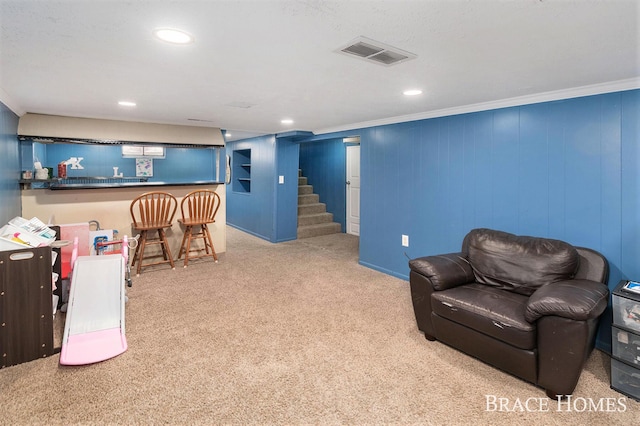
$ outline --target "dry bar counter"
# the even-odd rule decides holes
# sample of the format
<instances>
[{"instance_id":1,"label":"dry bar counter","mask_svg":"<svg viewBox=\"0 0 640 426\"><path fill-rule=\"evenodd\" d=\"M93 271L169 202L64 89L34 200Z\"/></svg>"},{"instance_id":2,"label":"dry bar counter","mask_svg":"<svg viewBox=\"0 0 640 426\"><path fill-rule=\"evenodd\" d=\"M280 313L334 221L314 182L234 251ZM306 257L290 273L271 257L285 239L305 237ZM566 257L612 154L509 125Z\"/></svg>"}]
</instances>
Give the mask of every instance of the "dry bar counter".
<instances>
[{"instance_id":1,"label":"dry bar counter","mask_svg":"<svg viewBox=\"0 0 640 426\"><path fill-rule=\"evenodd\" d=\"M23 179L19 181L23 188L32 189L45 189L58 190L81 189L121 188L132 188L136 187L143 188L147 187L182 186L188 186L217 185L224 184L224 182L209 180L201 180L185 182L150 181L146 178L130 178L126 177L122 178L96 177L72 177L63 179L56 178L44 180L30 179Z\"/></svg>"}]
</instances>

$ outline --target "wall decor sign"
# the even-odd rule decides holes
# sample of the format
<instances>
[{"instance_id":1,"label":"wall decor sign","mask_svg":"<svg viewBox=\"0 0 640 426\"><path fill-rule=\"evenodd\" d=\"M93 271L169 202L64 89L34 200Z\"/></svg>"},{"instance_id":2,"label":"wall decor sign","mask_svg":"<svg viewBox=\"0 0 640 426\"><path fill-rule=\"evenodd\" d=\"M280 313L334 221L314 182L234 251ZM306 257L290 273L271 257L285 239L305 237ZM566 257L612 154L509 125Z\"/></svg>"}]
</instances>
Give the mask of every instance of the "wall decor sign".
<instances>
[{"instance_id":1,"label":"wall decor sign","mask_svg":"<svg viewBox=\"0 0 640 426\"><path fill-rule=\"evenodd\" d=\"M153 177L153 160L148 158L136 158L136 177Z\"/></svg>"}]
</instances>

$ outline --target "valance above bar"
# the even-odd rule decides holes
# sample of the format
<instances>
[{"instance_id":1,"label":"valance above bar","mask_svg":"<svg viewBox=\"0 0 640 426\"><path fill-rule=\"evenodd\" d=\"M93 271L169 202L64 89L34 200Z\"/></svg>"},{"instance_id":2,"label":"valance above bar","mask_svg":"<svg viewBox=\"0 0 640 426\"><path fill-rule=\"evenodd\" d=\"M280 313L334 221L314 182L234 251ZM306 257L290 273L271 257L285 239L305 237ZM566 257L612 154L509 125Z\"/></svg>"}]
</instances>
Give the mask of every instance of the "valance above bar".
<instances>
[{"instance_id":1,"label":"valance above bar","mask_svg":"<svg viewBox=\"0 0 640 426\"><path fill-rule=\"evenodd\" d=\"M44 142L58 142L105 143L145 143L202 146L224 146L224 140L220 128L149 123L60 116L28 113L19 118L18 135L21 139L31 139Z\"/></svg>"}]
</instances>

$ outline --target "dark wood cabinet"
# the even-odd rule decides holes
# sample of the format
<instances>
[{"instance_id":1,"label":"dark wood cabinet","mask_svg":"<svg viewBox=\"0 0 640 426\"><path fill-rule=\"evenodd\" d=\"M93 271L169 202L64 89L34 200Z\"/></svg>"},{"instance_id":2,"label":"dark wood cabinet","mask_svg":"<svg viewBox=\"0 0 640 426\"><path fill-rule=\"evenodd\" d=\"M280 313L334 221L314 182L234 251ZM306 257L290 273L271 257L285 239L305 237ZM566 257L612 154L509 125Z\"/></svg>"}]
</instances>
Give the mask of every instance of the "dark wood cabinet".
<instances>
[{"instance_id":1,"label":"dark wood cabinet","mask_svg":"<svg viewBox=\"0 0 640 426\"><path fill-rule=\"evenodd\" d=\"M48 356L54 354L53 329L52 285L52 247L42 247L41 248L0 251L0 368L6 367Z\"/></svg>"}]
</instances>

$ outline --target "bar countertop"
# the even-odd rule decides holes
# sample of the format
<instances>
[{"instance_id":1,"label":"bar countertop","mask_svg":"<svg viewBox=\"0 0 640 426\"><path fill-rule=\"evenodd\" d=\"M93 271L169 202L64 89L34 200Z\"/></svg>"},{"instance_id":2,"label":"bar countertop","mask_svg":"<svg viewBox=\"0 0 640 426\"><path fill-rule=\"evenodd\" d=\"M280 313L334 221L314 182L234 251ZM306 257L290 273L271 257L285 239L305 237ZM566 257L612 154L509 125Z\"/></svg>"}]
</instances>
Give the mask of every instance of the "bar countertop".
<instances>
[{"instance_id":1,"label":"bar countertop","mask_svg":"<svg viewBox=\"0 0 640 426\"><path fill-rule=\"evenodd\" d=\"M94 189L117 188L146 187L181 186L219 185L226 183L221 181L205 180L182 182L160 181L136 181L131 181L108 178L88 178L92 181L82 180L78 179L75 183L71 179L27 180L19 180L20 184L27 185L34 189L66 190L79 189ZM39 184L36 186L33 184Z\"/></svg>"}]
</instances>

